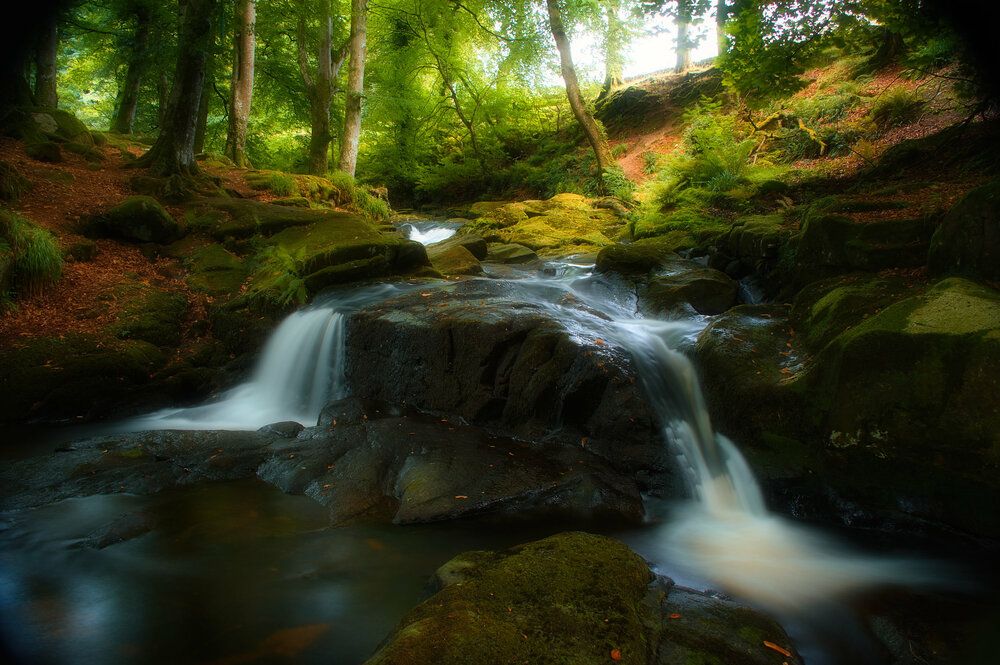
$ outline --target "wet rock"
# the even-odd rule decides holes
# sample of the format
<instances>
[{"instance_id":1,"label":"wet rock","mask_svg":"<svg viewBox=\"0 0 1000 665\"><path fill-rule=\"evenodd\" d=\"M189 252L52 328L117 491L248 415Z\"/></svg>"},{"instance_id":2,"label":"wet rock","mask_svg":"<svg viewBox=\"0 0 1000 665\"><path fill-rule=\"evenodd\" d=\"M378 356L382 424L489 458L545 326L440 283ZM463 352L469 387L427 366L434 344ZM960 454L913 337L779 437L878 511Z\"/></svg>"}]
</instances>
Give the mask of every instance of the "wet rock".
<instances>
[{"instance_id":1,"label":"wet rock","mask_svg":"<svg viewBox=\"0 0 1000 665\"><path fill-rule=\"evenodd\" d=\"M493 244L489 246L489 252L486 260L490 262L504 264L517 264L530 262L538 259L538 255L532 250L522 245L514 244Z\"/></svg>"},{"instance_id":2,"label":"wet rock","mask_svg":"<svg viewBox=\"0 0 1000 665\"><path fill-rule=\"evenodd\" d=\"M929 267L934 274L957 274L988 280L1000 280L1000 181L995 181L971 192L949 211L932 237L929 253Z\"/></svg>"},{"instance_id":3,"label":"wet rock","mask_svg":"<svg viewBox=\"0 0 1000 665\"><path fill-rule=\"evenodd\" d=\"M676 246L672 238L666 237L657 237L637 241L629 244L614 244L601 250L597 256L595 267L595 271L599 273L614 272L623 275L643 275L664 267L672 260L680 259L675 253Z\"/></svg>"},{"instance_id":4,"label":"wet rock","mask_svg":"<svg viewBox=\"0 0 1000 665\"><path fill-rule=\"evenodd\" d=\"M487 242L480 236L473 233L452 236L452 237L431 245L427 248L429 253L442 251L457 246L461 246L470 252L476 259L481 260L486 259L488 253ZM468 220L449 220L449 222L462 221Z\"/></svg>"},{"instance_id":5,"label":"wet rock","mask_svg":"<svg viewBox=\"0 0 1000 665\"><path fill-rule=\"evenodd\" d=\"M432 266L443 275L472 275L481 274L483 269L478 259L463 244L452 244L438 243L427 248L427 254Z\"/></svg>"},{"instance_id":6,"label":"wet rock","mask_svg":"<svg viewBox=\"0 0 1000 665\"><path fill-rule=\"evenodd\" d=\"M258 430L260 433L273 435L284 438L294 438L305 428L302 424L295 421L283 421L281 422L273 423L266 425Z\"/></svg>"},{"instance_id":7,"label":"wet rock","mask_svg":"<svg viewBox=\"0 0 1000 665\"><path fill-rule=\"evenodd\" d=\"M304 430L293 443L276 445L274 454L259 470L260 477L287 492L306 494L329 507L333 525L360 519L389 519L395 523L429 522L475 516L509 520L551 518L638 522L644 511L635 481L608 468L607 463L579 446L528 444L488 434L480 429L442 419L403 413L399 408L354 398L333 403L324 410L319 426Z\"/></svg>"},{"instance_id":8,"label":"wet rock","mask_svg":"<svg viewBox=\"0 0 1000 665\"><path fill-rule=\"evenodd\" d=\"M125 514L111 522L95 530L76 545L78 547L87 547L95 549L101 549L137 538L151 531L154 525L150 515L141 512Z\"/></svg>"},{"instance_id":9,"label":"wet rock","mask_svg":"<svg viewBox=\"0 0 1000 665\"><path fill-rule=\"evenodd\" d=\"M124 202L113 208L86 221L84 227L84 233L90 237L110 237L135 242L151 242L163 244L169 243L179 238L182 232L180 226L156 200L148 196L140 196L128 197Z\"/></svg>"},{"instance_id":10,"label":"wet rock","mask_svg":"<svg viewBox=\"0 0 1000 665\"><path fill-rule=\"evenodd\" d=\"M682 314L694 312L705 315L720 314L736 304L738 286L736 282L722 272L704 267L693 261L681 260L674 264L669 272L658 274L651 278L639 291L640 305L643 311L649 315Z\"/></svg>"},{"instance_id":11,"label":"wet rock","mask_svg":"<svg viewBox=\"0 0 1000 665\"><path fill-rule=\"evenodd\" d=\"M526 303L505 281L473 280L397 297L352 316L347 331L347 379L354 396L413 406L425 411L450 414L530 440L553 437L580 443L624 468L673 468L663 450L655 420L641 392L629 354L611 345L568 332L552 316L547 305ZM586 303L579 303L582 314L586 312Z\"/></svg>"},{"instance_id":12,"label":"wet rock","mask_svg":"<svg viewBox=\"0 0 1000 665\"><path fill-rule=\"evenodd\" d=\"M116 493L151 494L173 487L204 482L252 477L261 463L270 455L269 446L273 438L255 432L202 432L154 431L95 438L77 442L54 454L13 461L0 469L0 510L16 510L53 503L67 498Z\"/></svg>"},{"instance_id":13,"label":"wet rock","mask_svg":"<svg viewBox=\"0 0 1000 665\"><path fill-rule=\"evenodd\" d=\"M434 577L441 590L406 615L398 628L369 661L368 665L398 665L433 662L442 664L520 662L583 663L619 662L636 664L689 662L749 664L773 663L776 653L765 649L759 637L787 646L788 638L775 623L748 609L699 595L656 580L645 562L622 544L608 538L584 533L564 533L501 552L465 552L444 565ZM794 654L785 659L789 664L801 662ZM673 618L676 609L690 614Z\"/></svg>"}]
</instances>

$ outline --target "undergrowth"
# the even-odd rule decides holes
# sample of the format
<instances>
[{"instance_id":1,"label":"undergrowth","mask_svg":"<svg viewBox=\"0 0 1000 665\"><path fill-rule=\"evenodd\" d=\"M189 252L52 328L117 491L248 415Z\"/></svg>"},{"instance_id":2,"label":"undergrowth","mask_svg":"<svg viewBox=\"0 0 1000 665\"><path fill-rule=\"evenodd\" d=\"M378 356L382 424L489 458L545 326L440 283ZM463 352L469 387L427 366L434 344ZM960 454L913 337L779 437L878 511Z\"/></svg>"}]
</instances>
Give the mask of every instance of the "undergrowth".
<instances>
[{"instance_id":1,"label":"undergrowth","mask_svg":"<svg viewBox=\"0 0 1000 665\"><path fill-rule=\"evenodd\" d=\"M28 297L37 295L60 278L62 273L62 258L60 249L54 237L50 232L11 212L0 211L0 286L4 292L3 297L9 299Z\"/></svg>"}]
</instances>

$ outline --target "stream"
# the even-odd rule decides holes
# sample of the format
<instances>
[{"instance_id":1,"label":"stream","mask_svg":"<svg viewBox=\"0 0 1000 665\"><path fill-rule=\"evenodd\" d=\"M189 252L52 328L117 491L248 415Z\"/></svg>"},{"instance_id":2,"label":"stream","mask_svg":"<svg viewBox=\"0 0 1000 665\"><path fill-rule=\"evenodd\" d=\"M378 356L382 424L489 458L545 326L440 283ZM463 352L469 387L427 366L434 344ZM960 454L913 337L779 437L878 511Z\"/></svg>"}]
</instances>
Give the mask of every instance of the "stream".
<instances>
[{"instance_id":1,"label":"stream","mask_svg":"<svg viewBox=\"0 0 1000 665\"><path fill-rule=\"evenodd\" d=\"M74 499L24 512L0 514L0 635L14 661L70 663L262 662L284 656L303 663L361 663L424 594L427 577L452 556L465 550L503 548L564 530L558 523L479 528L472 522L411 526L368 525L328 528L327 510L307 497L286 494L259 480L245 480L174 489L152 496L106 495ZM770 612L784 623L808 663L867 662L872 646L851 606L856 597L906 589L929 593L964 589L963 575L949 565L891 552L865 554L828 534L769 512L752 471L734 443L714 432L693 365L683 353L708 322L707 316L668 321L639 318L633 296L612 280L592 273L590 265L569 260L547 264L544 270L488 269L484 279L504 279L513 299L542 308L571 335L583 340L599 339L631 353L646 395L661 422L663 438L685 475L692 499L681 503L646 497L648 525L629 529L593 528L623 540L667 575L690 587L715 589ZM207 404L188 409L169 409L106 427L105 432L156 429L257 429L265 424L291 420L312 426L324 404L349 393L344 376L345 320L355 312L417 287L402 283L370 285L331 292L286 318L273 333L250 380ZM78 547L90 532L123 513L143 513L154 526L148 533L104 549ZM411 222L408 236L428 244L455 234L452 226Z\"/></svg>"}]
</instances>

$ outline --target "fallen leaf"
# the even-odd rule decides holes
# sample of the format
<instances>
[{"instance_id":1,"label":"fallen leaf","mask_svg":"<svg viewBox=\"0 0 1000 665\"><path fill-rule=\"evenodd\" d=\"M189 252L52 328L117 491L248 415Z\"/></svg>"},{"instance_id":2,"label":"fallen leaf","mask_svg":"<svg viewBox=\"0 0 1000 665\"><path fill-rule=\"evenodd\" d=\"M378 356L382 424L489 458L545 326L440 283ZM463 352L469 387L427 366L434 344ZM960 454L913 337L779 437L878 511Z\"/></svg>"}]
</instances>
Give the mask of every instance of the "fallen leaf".
<instances>
[{"instance_id":1,"label":"fallen leaf","mask_svg":"<svg viewBox=\"0 0 1000 665\"><path fill-rule=\"evenodd\" d=\"M610 656L613 661L620 661L622 657L620 649L611 649Z\"/></svg>"},{"instance_id":2,"label":"fallen leaf","mask_svg":"<svg viewBox=\"0 0 1000 665\"><path fill-rule=\"evenodd\" d=\"M454 499L461 500L469 499L467 495L456 495L455 494Z\"/></svg>"},{"instance_id":3,"label":"fallen leaf","mask_svg":"<svg viewBox=\"0 0 1000 665\"><path fill-rule=\"evenodd\" d=\"M792 653L788 650L774 643L765 640L762 645L767 648L777 652L787 657L791 657Z\"/></svg>"},{"instance_id":4,"label":"fallen leaf","mask_svg":"<svg viewBox=\"0 0 1000 665\"><path fill-rule=\"evenodd\" d=\"M601 346L605 345L605 341L601 338L596 338L594 342L595 344L596 345Z\"/></svg>"},{"instance_id":5,"label":"fallen leaf","mask_svg":"<svg viewBox=\"0 0 1000 665\"><path fill-rule=\"evenodd\" d=\"M679 619L681 618L681 614L677 613L673 613L669 615L670 620L671 619Z\"/></svg>"}]
</instances>

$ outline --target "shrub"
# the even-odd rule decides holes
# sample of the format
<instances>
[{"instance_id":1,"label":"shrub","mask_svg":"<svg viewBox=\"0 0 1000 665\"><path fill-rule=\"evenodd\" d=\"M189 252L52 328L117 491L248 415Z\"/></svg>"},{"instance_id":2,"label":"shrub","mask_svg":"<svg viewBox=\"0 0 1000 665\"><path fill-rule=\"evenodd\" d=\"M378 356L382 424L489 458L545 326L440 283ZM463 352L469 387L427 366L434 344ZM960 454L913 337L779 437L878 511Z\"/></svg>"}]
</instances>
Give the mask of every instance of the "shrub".
<instances>
[{"instance_id":1,"label":"shrub","mask_svg":"<svg viewBox=\"0 0 1000 665\"><path fill-rule=\"evenodd\" d=\"M380 222L388 220L392 216L392 211L387 201L373 195L363 188L356 188L354 196L354 202L353 206L355 210L371 221L376 222Z\"/></svg>"},{"instance_id":2,"label":"shrub","mask_svg":"<svg viewBox=\"0 0 1000 665\"><path fill-rule=\"evenodd\" d=\"M35 225L16 214L0 211L0 240L8 246L11 256L9 286L16 296L22 297L36 295L60 278L62 269L62 257L58 244L50 232Z\"/></svg>"},{"instance_id":3,"label":"shrub","mask_svg":"<svg viewBox=\"0 0 1000 665\"><path fill-rule=\"evenodd\" d=\"M602 179L604 188L608 195L613 196L624 202L629 203L633 201L636 188L634 182L628 178L622 168L615 166L604 169L602 173Z\"/></svg>"},{"instance_id":4,"label":"shrub","mask_svg":"<svg viewBox=\"0 0 1000 665\"><path fill-rule=\"evenodd\" d=\"M14 166L4 161L0 161L0 200L15 202L30 188L30 183Z\"/></svg>"}]
</instances>

